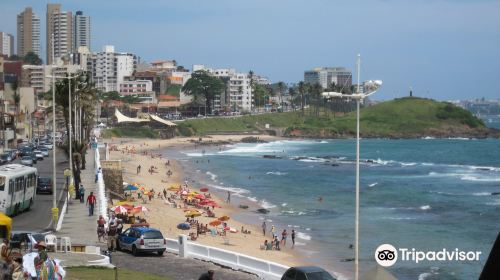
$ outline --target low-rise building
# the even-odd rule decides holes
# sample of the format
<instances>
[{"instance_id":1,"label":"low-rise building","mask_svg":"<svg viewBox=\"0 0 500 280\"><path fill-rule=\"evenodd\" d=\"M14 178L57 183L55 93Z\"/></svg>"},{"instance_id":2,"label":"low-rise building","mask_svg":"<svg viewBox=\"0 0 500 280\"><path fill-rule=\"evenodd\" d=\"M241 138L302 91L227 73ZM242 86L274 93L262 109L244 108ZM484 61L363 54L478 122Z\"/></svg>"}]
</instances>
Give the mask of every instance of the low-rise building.
<instances>
[{"instance_id":1,"label":"low-rise building","mask_svg":"<svg viewBox=\"0 0 500 280\"><path fill-rule=\"evenodd\" d=\"M141 99L141 103L155 103L155 93L152 89L152 82L148 80L136 80L134 81L124 81L120 83L119 87L119 91L120 95L124 96L131 95L136 95Z\"/></svg>"}]
</instances>

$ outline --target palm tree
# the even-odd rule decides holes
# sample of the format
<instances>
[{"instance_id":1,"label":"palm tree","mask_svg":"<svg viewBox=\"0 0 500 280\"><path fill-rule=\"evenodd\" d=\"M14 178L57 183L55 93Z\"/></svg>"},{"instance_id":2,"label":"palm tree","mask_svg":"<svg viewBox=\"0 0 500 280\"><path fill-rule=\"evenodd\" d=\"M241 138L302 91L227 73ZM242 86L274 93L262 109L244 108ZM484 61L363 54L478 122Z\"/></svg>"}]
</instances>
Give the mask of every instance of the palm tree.
<instances>
[{"instance_id":1,"label":"palm tree","mask_svg":"<svg viewBox=\"0 0 500 280\"><path fill-rule=\"evenodd\" d=\"M301 96L301 106L302 116L304 113L304 103L305 99L304 98L304 94L307 89L307 84L306 84L302 81L300 81L298 85L298 91Z\"/></svg>"},{"instance_id":2,"label":"palm tree","mask_svg":"<svg viewBox=\"0 0 500 280\"><path fill-rule=\"evenodd\" d=\"M285 87L285 86L284 82L281 81L277 83L279 98L279 102L282 109L283 111L283 107L282 94Z\"/></svg>"},{"instance_id":3,"label":"palm tree","mask_svg":"<svg viewBox=\"0 0 500 280\"><path fill-rule=\"evenodd\" d=\"M250 101L251 107L250 111L251 113L254 103L253 105L254 100L253 96L254 90L254 80L253 82L254 73L251 69L248 74L248 76L250 79L251 98L251 103Z\"/></svg>"}]
</instances>

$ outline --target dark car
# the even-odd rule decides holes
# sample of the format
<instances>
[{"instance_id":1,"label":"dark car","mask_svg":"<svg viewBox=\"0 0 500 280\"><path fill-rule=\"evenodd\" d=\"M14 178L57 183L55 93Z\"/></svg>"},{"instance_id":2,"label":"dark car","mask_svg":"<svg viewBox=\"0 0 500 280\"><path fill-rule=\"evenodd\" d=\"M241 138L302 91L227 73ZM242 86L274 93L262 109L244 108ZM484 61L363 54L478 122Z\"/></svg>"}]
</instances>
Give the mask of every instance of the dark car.
<instances>
[{"instance_id":1,"label":"dark car","mask_svg":"<svg viewBox=\"0 0 500 280\"><path fill-rule=\"evenodd\" d=\"M0 155L1 160L6 162L7 163L11 162L12 161L12 157L11 157L10 153L4 153Z\"/></svg>"},{"instance_id":2,"label":"dark car","mask_svg":"<svg viewBox=\"0 0 500 280\"><path fill-rule=\"evenodd\" d=\"M142 252L155 252L162 256L166 249L166 241L163 236L161 232L157 229L145 227L131 227L118 236L117 243L117 250L130 250L135 257Z\"/></svg>"},{"instance_id":3,"label":"dark car","mask_svg":"<svg viewBox=\"0 0 500 280\"><path fill-rule=\"evenodd\" d=\"M37 188L36 192L39 193L48 193L52 194L53 192L53 187L52 178L48 177L38 177Z\"/></svg>"},{"instance_id":4,"label":"dark car","mask_svg":"<svg viewBox=\"0 0 500 280\"><path fill-rule=\"evenodd\" d=\"M287 270L282 277L281 280L337 280L331 276L328 272L323 269L319 267L313 266L302 266L298 267L292 267Z\"/></svg>"}]
</instances>

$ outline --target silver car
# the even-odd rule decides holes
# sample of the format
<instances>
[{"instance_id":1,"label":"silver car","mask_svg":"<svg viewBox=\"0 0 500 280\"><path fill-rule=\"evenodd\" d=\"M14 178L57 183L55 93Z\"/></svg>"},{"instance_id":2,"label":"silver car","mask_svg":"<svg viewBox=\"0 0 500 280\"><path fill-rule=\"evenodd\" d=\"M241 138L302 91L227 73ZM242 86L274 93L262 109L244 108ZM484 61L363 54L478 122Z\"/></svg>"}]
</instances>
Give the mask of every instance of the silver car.
<instances>
[{"instance_id":1,"label":"silver car","mask_svg":"<svg viewBox=\"0 0 500 280\"><path fill-rule=\"evenodd\" d=\"M41 148L38 150L40 150L44 157L48 157L49 155L49 150L46 148Z\"/></svg>"},{"instance_id":2,"label":"silver car","mask_svg":"<svg viewBox=\"0 0 500 280\"><path fill-rule=\"evenodd\" d=\"M150 228L146 227L131 227L124 232L118 235L117 242L117 250L126 250L131 251L134 256L136 256L142 252L155 252L162 256L166 249L166 241L163 236L161 232L157 229Z\"/></svg>"},{"instance_id":3,"label":"silver car","mask_svg":"<svg viewBox=\"0 0 500 280\"><path fill-rule=\"evenodd\" d=\"M32 160L31 156L23 156L21 159L21 164L27 166L33 166L33 158Z\"/></svg>"}]
</instances>

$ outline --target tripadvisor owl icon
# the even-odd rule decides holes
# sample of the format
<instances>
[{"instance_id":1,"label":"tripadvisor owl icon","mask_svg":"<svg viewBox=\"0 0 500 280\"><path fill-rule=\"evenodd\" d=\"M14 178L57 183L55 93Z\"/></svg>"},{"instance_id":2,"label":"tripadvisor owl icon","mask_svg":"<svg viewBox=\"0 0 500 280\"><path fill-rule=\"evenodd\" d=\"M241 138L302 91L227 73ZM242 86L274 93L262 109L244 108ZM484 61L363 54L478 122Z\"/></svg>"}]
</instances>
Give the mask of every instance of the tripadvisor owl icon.
<instances>
[{"instance_id":1,"label":"tripadvisor owl icon","mask_svg":"<svg viewBox=\"0 0 500 280\"><path fill-rule=\"evenodd\" d=\"M398 258L398 253L395 247L389 244L381 244L375 251L375 259L379 265L383 266L384 267L389 267L395 264Z\"/></svg>"}]
</instances>

